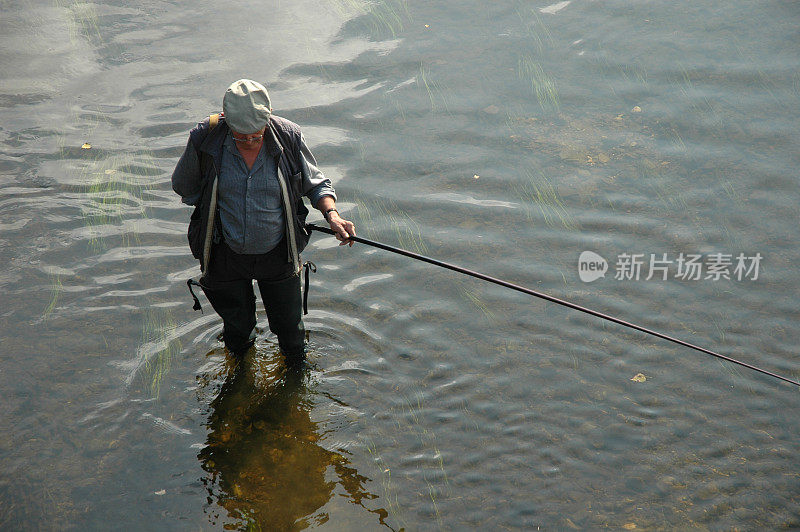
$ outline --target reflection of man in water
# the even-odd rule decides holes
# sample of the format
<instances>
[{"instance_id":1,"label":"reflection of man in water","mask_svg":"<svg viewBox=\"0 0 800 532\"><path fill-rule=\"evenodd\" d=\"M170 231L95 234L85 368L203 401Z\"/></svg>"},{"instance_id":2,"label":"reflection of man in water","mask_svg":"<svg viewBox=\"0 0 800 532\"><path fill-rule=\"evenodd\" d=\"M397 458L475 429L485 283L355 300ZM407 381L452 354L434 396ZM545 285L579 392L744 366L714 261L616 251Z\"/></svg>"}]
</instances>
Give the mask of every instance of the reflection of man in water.
<instances>
[{"instance_id":1,"label":"reflection of man in water","mask_svg":"<svg viewBox=\"0 0 800 532\"><path fill-rule=\"evenodd\" d=\"M210 500L224 507L228 515L244 527L253 524L265 530L288 530L304 528L314 523L312 514L330 500L336 483L325 479L326 470L332 465L340 482L352 502L363 506L362 500L377 498L362 486L368 479L358 474L341 454L326 450L317 443L318 435L316 424L310 420L311 399L302 383L302 374L292 370L280 377L278 366L254 368L256 355L251 351L228 376L219 394L212 402L208 423L209 433L206 446L198 456L209 475L205 480ZM270 386L257 385L256 376L274 383ZM378 514L382 523L387 514L385 510L367 510ZM215 524L214 508L208 508L209 518Z\"/></svg>"}]
</instances>

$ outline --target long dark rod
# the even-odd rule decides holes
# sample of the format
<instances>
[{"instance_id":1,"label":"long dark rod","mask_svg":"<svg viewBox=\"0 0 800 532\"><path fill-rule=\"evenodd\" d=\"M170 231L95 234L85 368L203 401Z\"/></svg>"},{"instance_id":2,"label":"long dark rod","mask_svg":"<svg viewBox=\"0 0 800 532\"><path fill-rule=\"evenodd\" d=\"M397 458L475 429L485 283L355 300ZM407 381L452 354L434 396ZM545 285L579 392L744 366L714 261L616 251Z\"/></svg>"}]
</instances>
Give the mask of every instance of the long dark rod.
<instances>
[{"instance_id":1,"label":"long dark rod","mask_svg":"<svg viewBox=\"0 0 800 532\"><path fill-rule=\"evenodd\" d=\"M458 266L375 241L352 235L349 240L385 250L448 269L493 283L595 316L657 337L750 369L795 385L800 387L800 382L785 377L693 344L610 315L599 312L553 296ZM335 235L333 230L311 224L306 224L307 229Z\"/></svg>"}]
</instances>

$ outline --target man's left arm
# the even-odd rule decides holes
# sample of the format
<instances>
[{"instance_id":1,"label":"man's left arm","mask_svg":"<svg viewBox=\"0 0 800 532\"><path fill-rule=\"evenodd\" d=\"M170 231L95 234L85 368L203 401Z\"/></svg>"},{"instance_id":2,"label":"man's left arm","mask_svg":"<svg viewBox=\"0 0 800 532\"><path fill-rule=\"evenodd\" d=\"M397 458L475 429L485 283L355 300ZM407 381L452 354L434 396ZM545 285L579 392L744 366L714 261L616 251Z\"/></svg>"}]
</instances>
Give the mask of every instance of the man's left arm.
<instances>
[{"instance_id":1,"label":"man's left arm","mask_svg":"<svg viewBox=\"0 0 800 532\"><path fill-rule=\"evenodd\" d=\"M340 245L348 244L352 246L354 241L348 241L348 237L356 235L353 223L340 217L336 207L334 198L330 196L322 196L315 207L322 212L331 229L336 232L336 238L340 241Z\"/></svg>"},{"instance_id":2,"label":"man's left arm","mask_svg":"<svg viewBox=\"0 0 800 532\"><path fill-rule=\"evenodd\" d=\"M308 197L312 205L321 212L335 234L336 238L340 241L340 245L348 244L352 246L353 242L348 240L350 236L356 236L353 222L342 218L336 209L336 195L329 179L319 170L315 159L306 145L305 140L301 134L301 144L300 148L302 164L303 193Z\"/></svg>"}]
</instances>

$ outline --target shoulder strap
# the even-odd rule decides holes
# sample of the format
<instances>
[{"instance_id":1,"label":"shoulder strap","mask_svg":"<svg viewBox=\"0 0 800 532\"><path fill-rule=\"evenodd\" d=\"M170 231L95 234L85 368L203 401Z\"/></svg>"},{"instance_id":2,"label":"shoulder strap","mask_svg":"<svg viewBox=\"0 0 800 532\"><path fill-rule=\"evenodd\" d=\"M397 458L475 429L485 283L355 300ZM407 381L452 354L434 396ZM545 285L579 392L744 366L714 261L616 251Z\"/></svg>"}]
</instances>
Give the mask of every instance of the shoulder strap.
<instances>
[{"instance_id":1,"label":"shoulder strap","mask_svg":"<svg viewBox=\"0 0 800 532\"><path fill-rule=\"evenodd\" d=\"M196 150L199 154L200 148L205 141L209 133L219 124L220 118L224 115L218 114L212 114L208 116L209 129L204 130L201 123L190 132L190 139Z\"/></svg>"}]
</instances>

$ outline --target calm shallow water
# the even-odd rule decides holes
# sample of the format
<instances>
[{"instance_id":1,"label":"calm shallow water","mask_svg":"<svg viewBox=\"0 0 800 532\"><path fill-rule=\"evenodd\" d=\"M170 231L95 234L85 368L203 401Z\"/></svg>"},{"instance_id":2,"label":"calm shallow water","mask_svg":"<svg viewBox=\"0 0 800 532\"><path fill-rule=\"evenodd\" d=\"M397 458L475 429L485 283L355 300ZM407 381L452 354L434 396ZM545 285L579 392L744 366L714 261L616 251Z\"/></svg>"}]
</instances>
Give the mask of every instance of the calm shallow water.
<instances>
[{"instance_id":1,"label":"calm shallow water","mask_svg":"<svg viewBox=\"0 0 800 532\"><path fill-rule=\"evenodd\" d=\"M230 81L247 76L266 82L277 113L298 122L340 196L340 209L357 223L359 234L469 267L664 331L798 380L798 312L797 179L800 88L797 9L789 2L523 2L426 2L339 0L253 3L80 3L58 0L1 4L0 162L1 354L0 525L8 529L366 529L763 528L800 527L798 390L758 374L532 298L363 246L340 250L329 237L315 236L304 257L317 263L307 317L313 366L300 380L284 374L274 339L263 330L254 356L236 372L216 337L222 327L212 313L193 313L184 280L198 272L184 242L189 211L171 191L169 177L193 124L217 108ZM762 254L758 279L679 280L673 263L667 279L614 279L615 261L623 255ZM586 284L578 277L578 256L588 249L610 261L606 277Z\"/></svg>"}]
</instances>

